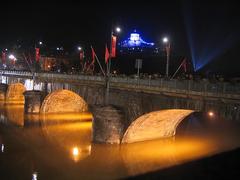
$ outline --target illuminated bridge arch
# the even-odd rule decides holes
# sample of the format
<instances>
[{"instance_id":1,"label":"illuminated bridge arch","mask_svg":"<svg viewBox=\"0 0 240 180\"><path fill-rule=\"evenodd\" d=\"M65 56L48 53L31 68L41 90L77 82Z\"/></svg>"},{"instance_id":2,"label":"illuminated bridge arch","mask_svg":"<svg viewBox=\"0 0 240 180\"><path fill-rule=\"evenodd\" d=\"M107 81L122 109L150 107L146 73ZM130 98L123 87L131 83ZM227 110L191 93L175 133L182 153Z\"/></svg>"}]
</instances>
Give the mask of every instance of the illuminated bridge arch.
<instances>
[{"instance_id":1,"label":"illuminated bridge arch","mask_svg":"<svg viewBox=\"0 0 240 180\"><path fill-rule=\"evenodd\" d=\"M145 114L141 116L131 123L131 124L126 131L122 139L122 143L130 143L148 140L152 140L154 139L170 137L175 135L176 129L180 122L189 115L194 112L193 110L175 109L172 109L168 110L164 110L156 111Z\"/></svg>"},{"instance_id":2,"label":"illuminated bridge arch","mask_svg":"<svg viewBox=\"0 0 240 180\"><path fill-rule=\"evenodd\" d=\"M6 95L6 103L23 104L24 102L24 97L23 93L27 90L26 89L23 84L19 83L12 83L14 84L10 84L8 87Z\"/></svg>"},{"instance_id":3,"label":"illuminated bridge arch","mask_svg":"<svg viewBox=\"0 0 240 180\"><path fill-rule=\"evenodd\" d=\"M67 90L57 90L47 95L42 104L40 112L43 113L75 113L84 112L88 110L88 107L86 102L77 94L71 91Z\"/></svg>"}]
</instances>

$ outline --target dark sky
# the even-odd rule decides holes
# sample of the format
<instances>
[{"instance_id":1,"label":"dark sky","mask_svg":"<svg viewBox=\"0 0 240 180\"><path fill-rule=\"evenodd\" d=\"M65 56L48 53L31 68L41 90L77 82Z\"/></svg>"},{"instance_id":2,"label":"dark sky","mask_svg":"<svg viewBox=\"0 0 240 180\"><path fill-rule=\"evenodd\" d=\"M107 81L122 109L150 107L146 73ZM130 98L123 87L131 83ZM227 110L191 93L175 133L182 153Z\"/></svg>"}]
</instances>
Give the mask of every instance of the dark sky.
<instances>
[{"instance_id":1,"label":"dark sky","mask_svg":"<svg viewBox=\"0 0 240 180\"><path fill-rule=\"evenodd\" d=\"M101 1L97 2L91 1L83 1L79 2L69 1L64 2L56 1L47 2L37 1L34 3L25 2L7 3L1 6L1 12L0 45L2 48L6 46L10 43L18 40L25 41L36 41L41 40L48 44L59 46L74 47L80 44L86 46L91 44L96 47L97 51L101 51L105 43L109 38L111 24L121 25L123 32L119 38L125 39L132 30L137 29L147 41L152 41L160 44L163 36L168 35L171 40L172 46L175 52L181 55L186 55L198 61L198 65L211 63L216 61L229 62L229 58L236 59L231 63L235 63L234 67L240 67L240 60L237 53L240 49L239 45L240 27L240 17L239 8L237 1L194 1L169 0L167 1L152 1L148 0L143 2L135 1L109 1ZM194 57L190 56L192 51L194 51Z\"/></svg>"}]
</instances>

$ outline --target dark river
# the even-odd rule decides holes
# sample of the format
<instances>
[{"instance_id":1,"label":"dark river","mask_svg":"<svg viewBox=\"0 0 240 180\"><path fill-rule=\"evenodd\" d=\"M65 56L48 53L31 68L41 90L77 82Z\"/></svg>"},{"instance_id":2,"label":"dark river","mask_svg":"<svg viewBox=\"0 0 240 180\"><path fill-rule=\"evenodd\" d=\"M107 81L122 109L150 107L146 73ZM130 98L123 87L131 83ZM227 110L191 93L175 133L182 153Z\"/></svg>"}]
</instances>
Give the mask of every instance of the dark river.
<instances>
[{"instance_id":1,"label":"dark river","mask_svg":"<svg viewBox=\"0 0 240 180\"><path fill-rule=\"evenodd\" d=\"M165 168L186 162L191 161L223 152L231 150L240 146L240 132L237 125L214 117L209 117L199 113L195 113L181 123L174 138L136 143L119 146L115 145L95 144L91 143L91 114L70 114L54 115L46 117L40 117L36 115L28 116L24 115L23 109L23 105L0 105L0 179L21 179L28 180L64 179L68 180L77 179L119 179ZM39 123L39 118L44 120Z\"/></svg>"}]
</instances>

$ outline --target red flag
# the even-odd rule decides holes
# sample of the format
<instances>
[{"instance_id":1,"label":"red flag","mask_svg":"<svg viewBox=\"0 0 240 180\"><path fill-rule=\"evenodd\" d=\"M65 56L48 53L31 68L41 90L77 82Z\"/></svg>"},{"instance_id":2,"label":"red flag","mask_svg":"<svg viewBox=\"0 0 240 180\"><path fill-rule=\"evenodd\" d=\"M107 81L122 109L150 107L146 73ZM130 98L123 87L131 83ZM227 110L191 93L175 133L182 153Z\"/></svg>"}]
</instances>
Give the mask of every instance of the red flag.
<instances>
[{"instance_id":1,"label":"red flag","mask_svg":"<svg viewBox=\"0 0 240 180\"><path fill-rule=\"evenodd\" d=\"M111 48L111 57L116 57L116 40L117 40L116 36L112 36L111 43L112 47Z\"/></svg>"},{"instance_id":2,"label":"red flag","mask_svg":"<svg viewBox=\"0 0 240 180\"><path fill-rule=\"evenodd\" d=\"M2 64L6 64L6 53L4 52L2 52Z\"/></svg>"},{"instance_id":3,"label":"red flag","mask_svg":"<svg viewBox=\"0 0 240 180\"><path fill-rule=\"evenodd\" d=\"M95 62L95 58L96 54L92 46L91 45L92 55L92 60L91 64L94 64Z\"/></svg>"},{"instance_id":4,"label":"red flag","mask_svg":"<svg viewBox=\"0 0 240 180\"><path fill-rule=\"evenodd\" d=\"M80 60L83 60L84 56L84 51L81 51L79 55L80 55Z\"/></svg>"},{"instance_id":5,"label":"red flag","mask_svg":"<svg viewBox=\"0 0 240 180\"><path fill-rule=\"evenodd\" d=\"M182 65L184 69L185 74L187 71L187 66L186 57L183 61Z\"/></svg>"},{"instance_id":6,"label":"red flag","mask_svg":"<svg viewBox=\"0 0 240 180\"><path fill-rule=\"evenodd\" d=\"M106 44L105 53L105 62L107 65L110 55Z\"/></svg>"},{"instance_id":7,"label":"red flag","mask_svg":"<svg viewBox=\"0 0 240 180\"><path fill-rule=\"evenodd\" d=\"M40 48L35 48L35 56L36 62L39 62L40 58Z\"/></svg>"}]
</instances>

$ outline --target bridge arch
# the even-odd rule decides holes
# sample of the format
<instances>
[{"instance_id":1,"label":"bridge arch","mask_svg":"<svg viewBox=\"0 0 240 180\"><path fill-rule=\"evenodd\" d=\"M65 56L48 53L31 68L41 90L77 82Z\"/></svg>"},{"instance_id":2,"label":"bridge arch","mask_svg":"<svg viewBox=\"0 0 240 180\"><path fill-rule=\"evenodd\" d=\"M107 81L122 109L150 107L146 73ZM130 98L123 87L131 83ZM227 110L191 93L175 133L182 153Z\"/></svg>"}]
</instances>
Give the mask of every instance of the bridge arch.
<instances>
[{"instance_id":1,"label":"bridge arch","mask_svg":"<svg viewBox=\"0 0 240 180\"><path fill-rule=\"evenodd\" d=\"M193 110L177 109L166 109L168 110L163 110L155 111L145 114L141 116L131 123L124 134L122 139L122 143L130 143L148 140L151 140L161 138L165 138L170 137L175 135L176 129L180 122L189 115L194 112Z\"/></svg>"},{"instance_id":2,"label":"bridge arch","mask_svg":"<svg viewBox=\"0 0 240 180\"><path fill-rule=\"evenodd\" d=\"M47 95L43 102L41 106L40 113L75 113L84 112L88 110L88 106L84 99L82 98L77 94L69 90L57 90Z\"/></svg>"},{"instance_id":3,"label":"bridge arch","mask_svg":"<svg viewBox=\"0 0 240 180\"><path fill-rule=\"evenodd\" d=\"M6 103L23 104L24 104L24 96L23 94L26 90L25 86L21 83L12 83L14 84L10 84L7 89L6 98Z\"/></svg>"}]
</instances>

